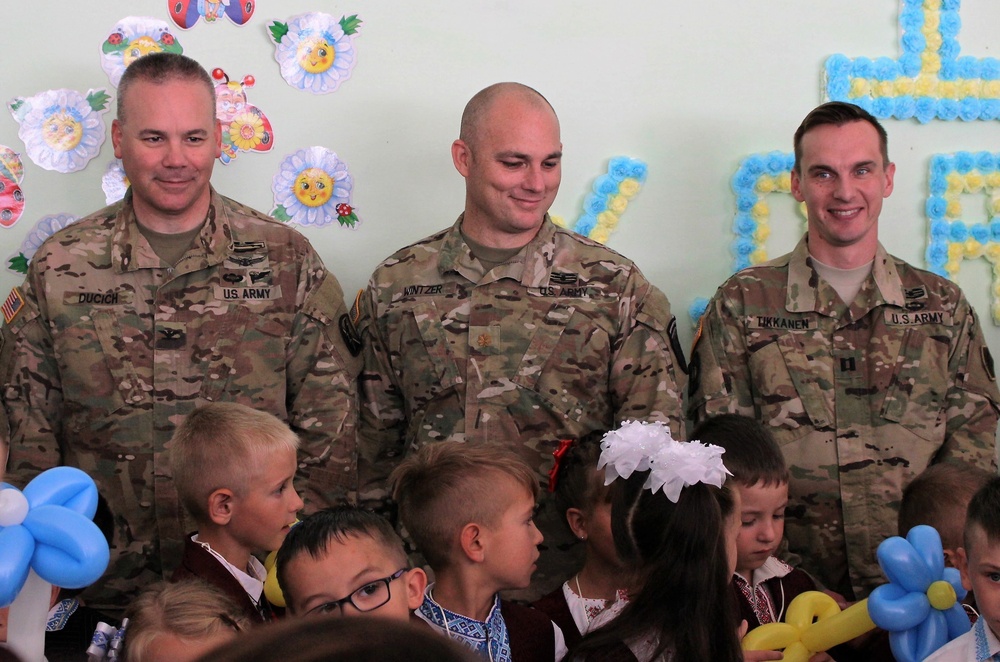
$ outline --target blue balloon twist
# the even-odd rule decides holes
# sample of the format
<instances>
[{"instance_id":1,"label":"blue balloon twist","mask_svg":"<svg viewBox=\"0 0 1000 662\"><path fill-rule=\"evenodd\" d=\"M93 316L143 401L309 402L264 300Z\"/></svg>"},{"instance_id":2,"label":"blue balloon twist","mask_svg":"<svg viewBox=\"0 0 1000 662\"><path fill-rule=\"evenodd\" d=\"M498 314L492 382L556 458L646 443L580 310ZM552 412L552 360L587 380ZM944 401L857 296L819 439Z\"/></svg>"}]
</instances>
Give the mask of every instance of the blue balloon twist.
<instances>
[{"instance_id":1,"label":"blue balloon twist","mask_svg":"<svg viewBox=\"0 0 1000 662\"><path fill-rule=\"evenodd\" d=\"M888 538L879 545L877 552L878 562L890 582L875 589L868 598L869 615L876 625L890 632L890 644L893 655L900 662L919 662L946 643L970 629L970 621L959 601L966 596L957 568L944 568L944 556L939 533L931 526L921 525L912 528L905 539L898 537Z\"/></svg>"},{"instance_id":2,"label":"blue balloon twist","mask_svg":"<svg viewBox=\"0 0 1000 662\"><path fill-rule=\"evenodd\" d=\"M82 588L96 581L103 573L110 561L107 540L92 520L96 511L98 496L94 482L84 471L71 467L56 467L40 474L21 491L7 484L0 484L0 606L6 606L12 603L24 585L32 569L44 580L56 586L67 588Z\"/></svg>"}]
</instances>

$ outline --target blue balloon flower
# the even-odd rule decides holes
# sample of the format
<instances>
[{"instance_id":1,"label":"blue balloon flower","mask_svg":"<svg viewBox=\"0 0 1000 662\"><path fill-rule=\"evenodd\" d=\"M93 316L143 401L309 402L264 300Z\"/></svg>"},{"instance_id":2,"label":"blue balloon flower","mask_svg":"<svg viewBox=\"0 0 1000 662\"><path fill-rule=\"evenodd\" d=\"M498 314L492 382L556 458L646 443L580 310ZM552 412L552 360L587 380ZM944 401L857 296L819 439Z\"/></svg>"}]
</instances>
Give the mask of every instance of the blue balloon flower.
<instances>
[{"instance_id":1,"label":"blue balloon flower","mask_svg":"<svg viewBox=\"0 0 1000 662\"><path fill-rule=\"evenodd\" d=\"M877 552L878 562L890 582L875 589L868 598L868 610L873 622L890 633L890 644L894 657L900 662L919 662L952 639L969 630L970 622L958 600L965 596L958 569L944 567L944 557L939 534L932 527L921 525L911 529L905 539L893 536L880 543Z\"/></svg>"},{"instance_id":2,"label":"blue balloon flower","mask_svg":"<svg viewBox=\"0 0 1000 662\"><path fill-rule=\"evenodd\" d=\"M33 569L45 582L65 588L82 588L96 581L103 573L109 563L109 551L106 539L92 520L97 504L97 490L92 479L81 470L70 467L56 467L40 474L21 491L6 485L0 491L0 577L0 607L13 602Z\"/></svg>"}]
</instances>

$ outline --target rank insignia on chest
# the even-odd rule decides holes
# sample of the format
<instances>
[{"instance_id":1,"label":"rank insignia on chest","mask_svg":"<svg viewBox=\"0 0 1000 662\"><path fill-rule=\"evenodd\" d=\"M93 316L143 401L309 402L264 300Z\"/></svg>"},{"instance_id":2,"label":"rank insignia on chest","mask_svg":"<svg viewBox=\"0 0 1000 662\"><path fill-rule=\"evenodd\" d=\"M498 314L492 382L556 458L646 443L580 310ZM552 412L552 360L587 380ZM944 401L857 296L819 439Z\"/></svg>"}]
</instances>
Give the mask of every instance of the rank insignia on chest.
<instances>
[{"instance_id":1,"label":"rank insignia on chest","mask_svg":"<svg viewBox=\"0 0 1000 662\"><path fill-rule=\"evenodd\" d=\"M573 273L551 272L550 275L550 283L557 285L576 285L579 281L579 276Z\"/></svg>"},{"instance_id":2,"label":"rank insignia on chest","mask_svg":"<svg viewBox=\"0 0 1000 662\"><path fill-rule=\"evenodd\" d=\"M10 324L17 315L24 307L24 300L18 287L14 287L5 301L2 306L3 315L6 324Z\"/></svg>"},{"instance_id":3,"label":"rank insignia on chest","mask_svg":"<svg viewBox=\"0 0 1000 662\"><path fill-rule=\"evenodd\" d=\"M266 250L266 245L264 241L241 241L237 242L233 242L231 246L231 252L236 253L244 253L261 252Z\"/></svg>"}]
</instances>

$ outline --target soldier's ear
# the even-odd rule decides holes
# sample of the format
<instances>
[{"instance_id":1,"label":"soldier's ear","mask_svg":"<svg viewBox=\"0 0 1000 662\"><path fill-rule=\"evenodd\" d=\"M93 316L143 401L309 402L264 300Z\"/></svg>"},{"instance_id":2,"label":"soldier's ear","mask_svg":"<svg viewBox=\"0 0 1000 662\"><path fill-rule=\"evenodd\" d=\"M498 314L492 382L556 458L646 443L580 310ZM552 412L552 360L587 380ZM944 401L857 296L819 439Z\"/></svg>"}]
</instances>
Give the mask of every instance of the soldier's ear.
<instances>
[{"instance_id":1,"label":"soldier's ear","mask_svg":"<svg viewBox=\"0 0 1000 662\"><path fill-rule=\"evenodd\" d=\"M209 519L215 524L219 526L224 526L228 524L232 516L234 504L234 493L230 490L223 487L212 492L208 498L208 508L207 508Z\"/></svg>"}]
</instances>

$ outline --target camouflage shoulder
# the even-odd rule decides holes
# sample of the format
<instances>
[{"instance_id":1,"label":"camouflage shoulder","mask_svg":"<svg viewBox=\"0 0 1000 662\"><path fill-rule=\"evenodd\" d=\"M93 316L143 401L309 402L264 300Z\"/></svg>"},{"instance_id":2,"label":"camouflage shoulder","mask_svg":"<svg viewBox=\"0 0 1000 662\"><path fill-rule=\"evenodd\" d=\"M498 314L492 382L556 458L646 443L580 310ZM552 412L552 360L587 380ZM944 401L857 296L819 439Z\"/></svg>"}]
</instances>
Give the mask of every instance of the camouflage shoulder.
<instances>
[{"instance_id":1,"label":"camouflage shoulder","mask_svg":"<svg viewBox=\"0 0 1000 662\"><path fill-rule=\"evenodd\" d=\"M114 232L115 223L123 203L120 201L85 216L47 237L35 252L32 262L53 252L62 252L61 247L73 247L78 248L87 244L95 242L101 247L102 253L109 242Z\"/></svg>"},{"instance_id":2,"label":"camouflage shoulder","mask_svg":"<svg viewBox=\"0 0 1000 662\"><path fill-rule=\"evenodd\" d=\"M231 198L219 194L218 195L227 211L242 216L249 217L275 224L286 225L273 217L245 204L239 202Z\"/></svg>"},{"instance_id":3,"label":"camouflage shoulder","mask_svg":"<svg viewBox=\"0 0 1000 662\"><path fill-rule=\"evenodd\" d=\"M924 269L915 266L901 259L890 255L900 279L904 292L908 298L926 298L937 299L940 303L958 306L965 299L965 295L958 284L944 277Z\"/></svg>"},{"instance_id":4,"label":"camouflage shoulder","mask_svg":"<svg viewBox=\"0 0 1000 662\"><path fill-rule=\"evenodd\" d=\"M615 250L603 244L570 229L558 226L554 226L553 240L559 245L567 246L572 245L578 246L580 251L593 251L595 255L605 255L607 259L619 264L626 265L634 265L633 261Z\"/></svg>"},{"instance_id":5,"label":"camouflage shoulder","mask_svg":"<svg viewBox=\"0 0 1000 662\"><path fill-rule=\"evenodd\" d=\"M376 274L384 268L391 268L402 263L412 263L416 261L431 261L435 263L446 238L453 228L448 227L400 249L381 261L375 269ZM376 278L373 274L372 281Z\"/></svg>"}]
</instances>

